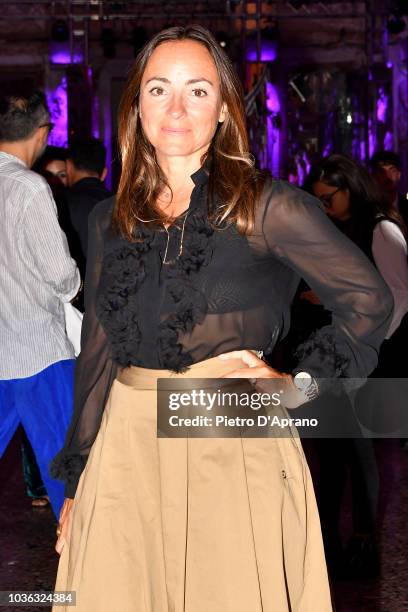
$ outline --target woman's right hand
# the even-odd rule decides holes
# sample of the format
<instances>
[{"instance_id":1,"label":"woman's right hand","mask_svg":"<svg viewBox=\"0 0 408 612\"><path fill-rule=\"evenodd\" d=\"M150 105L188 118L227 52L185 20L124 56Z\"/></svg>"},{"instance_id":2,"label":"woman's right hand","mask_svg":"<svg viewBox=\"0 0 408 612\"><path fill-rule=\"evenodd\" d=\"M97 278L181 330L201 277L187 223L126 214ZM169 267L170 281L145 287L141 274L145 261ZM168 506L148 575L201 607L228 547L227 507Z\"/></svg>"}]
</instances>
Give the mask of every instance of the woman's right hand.
<instances>
[{"instance_id":1,"label":"woman's right hand","mask_svg":"<svg viewBox=\"0 0 408 612\"><path fill-rule=\"evenodd\" d=\"M57 530L57 534L58 538L55 547L55 549L60 555L67 540L67 536L70 518L74 499L70 498L65 498L60 514L58 527Z\"/></svg>"}]
</instances>

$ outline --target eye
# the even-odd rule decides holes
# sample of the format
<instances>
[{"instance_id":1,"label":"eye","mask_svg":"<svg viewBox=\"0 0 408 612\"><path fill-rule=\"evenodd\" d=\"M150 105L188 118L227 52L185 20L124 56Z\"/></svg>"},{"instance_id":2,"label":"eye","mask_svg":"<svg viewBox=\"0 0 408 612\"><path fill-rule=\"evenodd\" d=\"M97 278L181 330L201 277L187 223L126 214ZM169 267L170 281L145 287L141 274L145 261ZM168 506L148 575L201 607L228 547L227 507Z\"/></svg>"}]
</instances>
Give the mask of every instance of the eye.
<instances>
[{"instance_id":1,"label":"eye","mask_svg":"<svg viewBox=\"0 0 408 612\"><path fill-rule=\"evenodd\" d=\"M207 92L205 90L200 88L192 89L194 97L203 97L207 96Z\"/></svg>"},{"instance_id":2,"label":"eye","mask_svg":"<svg viewBox=\"0 0 408 612\"><path fill-rule=\"evenodd\" d=\"M161 87L157 86L150 89L149 93L150 93L155 96L159 96L163 94L164 93L164 89Z\"/></svg>"}]
</instances>

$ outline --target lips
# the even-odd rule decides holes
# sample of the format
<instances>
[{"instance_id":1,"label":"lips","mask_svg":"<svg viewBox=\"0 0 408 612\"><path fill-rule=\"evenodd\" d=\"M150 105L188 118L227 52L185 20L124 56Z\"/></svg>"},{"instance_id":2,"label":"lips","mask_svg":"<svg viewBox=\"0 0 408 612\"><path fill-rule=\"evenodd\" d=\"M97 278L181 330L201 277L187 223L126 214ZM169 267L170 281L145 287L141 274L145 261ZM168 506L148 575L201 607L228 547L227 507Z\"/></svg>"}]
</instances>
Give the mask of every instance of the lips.
<instances>
[{"instance_id":1,"label":"lips","mask_svg":"<svg viewBox=\"0 0 408 612\"><path fill-rule=\"evenodd\" d=\"M170 134L184 134L188 132L189 130L185 128L177 128L166 127L162 128L162 132L163 131Z\"/></svg>"}]
</instances>

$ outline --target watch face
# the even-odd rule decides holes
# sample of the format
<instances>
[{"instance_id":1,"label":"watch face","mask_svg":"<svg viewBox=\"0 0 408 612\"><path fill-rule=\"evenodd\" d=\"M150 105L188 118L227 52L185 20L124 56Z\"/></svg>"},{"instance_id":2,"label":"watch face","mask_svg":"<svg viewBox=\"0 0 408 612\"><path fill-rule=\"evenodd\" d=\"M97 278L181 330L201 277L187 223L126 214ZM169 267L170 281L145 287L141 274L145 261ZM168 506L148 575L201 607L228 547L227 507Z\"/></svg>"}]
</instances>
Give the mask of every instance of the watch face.
<instances>
[{"instance_id":1,"label":"watch face","mask_svg":"<svg viewBox=\"0 0 408 612\"><path fill-rule=\"evenodd\" d=\"M296 374L294 378L294 382L297 388L301 390L306 389L311 385L312 379L311 375L307 372L300 372Z\"/></svg>"},{"instance_id":2,"label":"watch face","mask_svg":"<svg viewBox=\"0 0 408 612\"><path fill-rule=\"evenodd\" d=\"M314 400L318 397L319 393L319 389L317 381L307 372L300 372L295 375L294 379L294 383L297 389L301 392L306 396L308 401Z\"/></svg>"}]
</instances>

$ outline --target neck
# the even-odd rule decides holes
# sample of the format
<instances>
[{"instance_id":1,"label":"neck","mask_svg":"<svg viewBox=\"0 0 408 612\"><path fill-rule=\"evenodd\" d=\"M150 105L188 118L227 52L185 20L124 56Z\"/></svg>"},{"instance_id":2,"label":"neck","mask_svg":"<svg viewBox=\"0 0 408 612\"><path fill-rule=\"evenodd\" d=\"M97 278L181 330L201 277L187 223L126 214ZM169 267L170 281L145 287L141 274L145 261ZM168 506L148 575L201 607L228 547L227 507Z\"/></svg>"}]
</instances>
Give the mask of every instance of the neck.
<instances>
[{"instance_id":1,"label":"neck","mask_svg":"<svg viewBox=\"0 0 408 612\"><path fill-rule=\"evenodd\" d=\"M99 180L101 179L97 173L93 173L89 171L83 170L75 170L71 180L71 186L73 185L79 181L85 178L95 178Z\"/></svg>"},{"instance_id":2,"label":"neck","mask_svg":"<svg viewBox=\"0 0 408 612\"><path fill-rule=\"evenodd\" d=\"M35 156L30 145L28 141L20 142L0 142L0 151L7 153L16 157L25 163L28 167L32 166L35 160Z\"/></svg>"},{"instance_id":3,"label":"neck","mask_svg":"<svg viewBox=\"0 0 408 612\"><path fill-rule=\"evenodd\" d=\"M201 167L201 158L204 151L200 150L193 155L187 157L183 156L162 157L157 153L157 159L158 163L166 177L168 183L174 194L175 194L179 191L185 191L187 184L194 186L194 184L190 177L196 171Z\"/></svg>"},{"instance_id":4,"label":"neck","mask_svg":"<svg viewBox=\"0 0 408 612\"><path fill-rule=\"evenodd\" d=\"M202 166L200 161L203 151L202 150L190 157L169 157L161 158L157 155L158 162L166 178L171 191L166 188L159 197L158 203L163 212L170 217L175 217L182 213L188 206L194 186L194 184L190 176Z\"/></svg>"}]
</instances>

